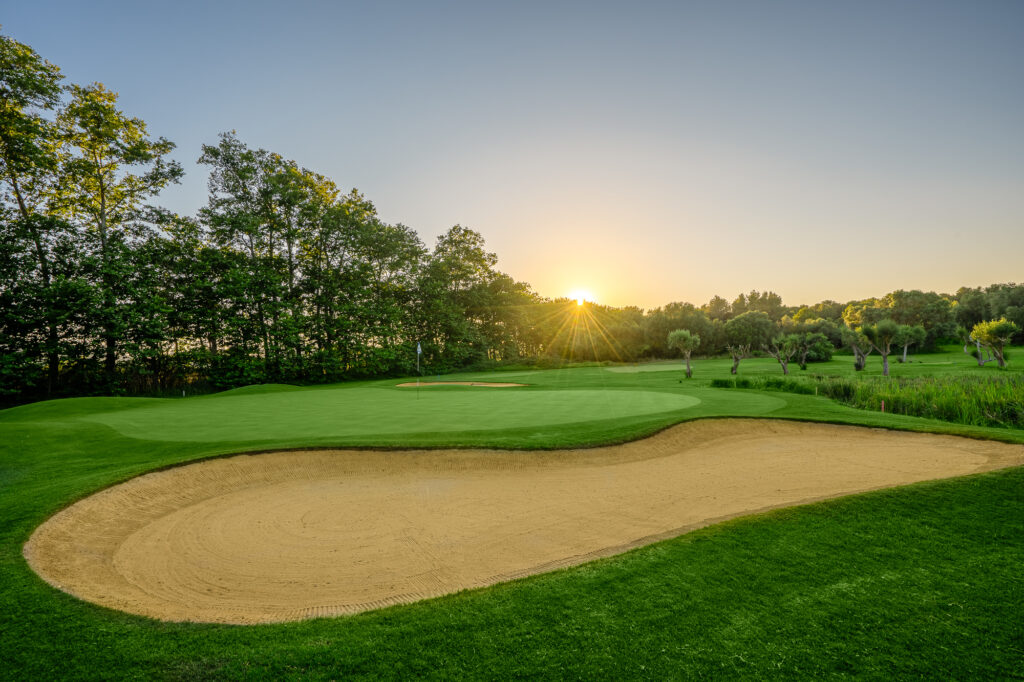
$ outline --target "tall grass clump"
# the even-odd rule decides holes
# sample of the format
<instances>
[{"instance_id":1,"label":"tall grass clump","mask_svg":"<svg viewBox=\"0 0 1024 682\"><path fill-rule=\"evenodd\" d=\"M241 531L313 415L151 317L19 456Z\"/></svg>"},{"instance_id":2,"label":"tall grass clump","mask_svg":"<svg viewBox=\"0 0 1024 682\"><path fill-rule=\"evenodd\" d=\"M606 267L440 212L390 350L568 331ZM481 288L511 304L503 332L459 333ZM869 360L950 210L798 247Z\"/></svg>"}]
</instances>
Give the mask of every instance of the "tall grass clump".
<instances>
[{"instance_id":1,"label":"tall grass clump","mask_svg":"<svg viewBox=\"0 0 1024 682\"><path fill-rule=\"evenodd\" d=\"M848 388L838 389L849 397L834 397L840 401L864 409L881 410L881 401L885 401L886 410L898 414L918 416L977 426L1024 427L1024 375L1014 374L982 377L969 375L888 379L877 377L853 382L852 396ZM831 395L826 387L825 395Z\"/></svg>"},{"instance_id":2,"label":"tall grass clump","mask_svg":"<svg viewBox=\"0 0 1024 682\"><path fill-rule=\"evenodd\" d=\"M1024 428L1024 374L1002 374L991 376L969 375L901 378L867 377L847 378L816 375L806 378L755 377L742 386L723 381L722 388L738 387L826 396L841 403L861 409L880 410L884 401L886 412L941 420L968 425Z\"/></svg>"}]
</instances>

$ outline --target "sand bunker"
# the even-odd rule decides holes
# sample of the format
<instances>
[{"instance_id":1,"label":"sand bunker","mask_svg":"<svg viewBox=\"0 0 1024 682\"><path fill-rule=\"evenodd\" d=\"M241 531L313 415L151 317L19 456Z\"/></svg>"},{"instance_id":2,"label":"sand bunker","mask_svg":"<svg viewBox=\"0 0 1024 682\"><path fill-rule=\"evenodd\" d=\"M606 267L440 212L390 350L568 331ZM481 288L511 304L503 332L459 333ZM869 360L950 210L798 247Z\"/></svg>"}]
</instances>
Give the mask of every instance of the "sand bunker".
<instances>
[{"instance_id":1,"label":"sand bunker","mask_svg":"<svg viewBox=\"0 0 1024 682\"><path fill-rule=\"evenodd\" d=\"M92 603L165 620L256 624L356 612L489 584L591 560L742 514L877 488L1024 464L1024 446L863 428L763 420L708 420L679 425L648 439L614 447L544 452L482 451L305 451L233 456L143 475L79 501L41 525L26 544L25 555L33 568L51 584Z\"/></svg>"},{"instance_id":2,"label":"sand bunker","mask_svg":"<svg viewBox=\"0 0 1024 682\"><path fill-rule=\"evenodd\" d=\"M494 388L527 386L527 384L517 383L485 382L455 381L435 381L433 382L408 382L396 385L399 387L457 386L491 387Z\"/></svg>"}]
</instances>

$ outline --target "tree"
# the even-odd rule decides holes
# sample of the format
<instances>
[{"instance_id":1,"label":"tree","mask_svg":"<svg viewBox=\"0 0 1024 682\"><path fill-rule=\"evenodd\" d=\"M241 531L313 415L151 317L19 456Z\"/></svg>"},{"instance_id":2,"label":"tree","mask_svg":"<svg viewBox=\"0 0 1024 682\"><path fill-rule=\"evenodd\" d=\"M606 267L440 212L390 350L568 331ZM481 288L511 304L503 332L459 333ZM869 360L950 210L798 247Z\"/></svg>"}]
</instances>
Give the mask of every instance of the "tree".
<instances>
[{"instance_id":1,"label":"tree","mask_svg":"<svg viewBox=\"0 0 1024 682\"><path fill-rule=\"evenodd\" d=\"M729 302L716 294L708 303L703 305L700 309L712 320L719 320L725 322L731 317L731 308Z\"/></svg>"},{"instance_id":2,"label":"tree","mask_svg":"<svg viewBox=\"0 0 1024 682\"><path fill-rule=\"evenodd\" d=\"M881 355L883 368L883 376L889 376L888 356L890 355L892 346L900 336L900 326L894 320L884 319L875 324L862 326L858 331L866 337L874 350Z\"/></svg>"},{"instance_id":3,"label":"tree","mask_svg":"<svg viewBox=\"0 0 1024 682\"><path fill-rule=\"evenodd\" d=\"M960 328L970 330L976 324L985 320L990 317L990 305L988 295L980 288L973 288L961 287L958 291L952 308L953 314Z\"/></svg>"},{"instance_id":4,"label":"tree","mask_svg":"<svg viewBox=\"0 0 1024 682\"><path fill-rule=\"evenodd\" d=\"M761 293L756 290L752 290L746 297L746 309L749 311L758 311L765 312L774 321L779 321L788 311L780 296L774 292L768 291Z\"/></svg>"},{"instance_id":5,"label":"tree","mask_svg":"<svg viewBox=\"0 0 1024 682\"><path fill-rule=\"evenodd\" d=\"M107 90L100 82L87 86L70 86L71 100L56 118L61 132L59 195L57 202L69 216L87 223L99 240L100 278L104 301L100 313L105 349L104 371L112 381L116 365L117 343L124 326L124 312L113 292L124 265L116 261L128 225L139 218L145 202L168 184L179 180L183 171L178 163L165 158L175 146L165 138L149 139L144 121L126 116L116 108L117 94ZM130 172L133 167L140 167L141 172Z\"/></svg>"},{"instance_id":6,"label":"tree","mask_svg":"<svg viewBox=\"0 0 1024 682\"><path fill-rule=\"evenodd\" d=\"M760 346L768 341L775 327L768 315L763 312L756 311L743 313L725 323L724 330L728 349L733 361L731 374L735 375L741 360L749 356L752 348Z\"/></svg>"},{"instance_id":7,"label":"tree","mask_svg":"<svg viewBox=\"0 0 1024 682\"><path fill-rule=\"evenodd\" d=\"M31 244L35 265L21 269L37 271L40 282L39 301L52 300L58 296L54 290L51 248L55 229L67 228L66 224L56 222L46 209L46 197L52 185L57 163L57 129L43 113L53 110L59 103L62 77L58 68L42 58L30 47L0 34L0 172L17 206L18 226L10 237L26 238ZM42 349L47 359L46 394L51 394L58 380L59 366L59 313L50 305L43 304L37 321L45 330L45 341Z\"/></svg>"},{"instance_id":8,"label":"tree","mask_svg":"<svg viewBox=\"0 0 1024 682\"><path fill-rule=\"evenodd\" d=\"M903 347L902 355L899 359L900 364L908 362L908 350L911 345L920 345L924 343L927 336L927 332L923 326L917 325L900 325L898 334L896 339L896 343Z\"/></svg>"},{"instance_id":9,"label":"tree","mask_svg":"<svg viewBox=\"0 0 1024 682\"><path fill-rule=\"evenodd\" d=\"M798 363L801 370L806 370L808 359L813 356L815 360L826 360L831 358L833 347L827 336L819 332L809 331L795 333L797 340L797 351Z\"/></svg>"},{"instance_id":10,"label":"tree","mask_svg":"<svg viewBox=\"0 0 1024 682\"><path fill-rule=\"evenodd\" d=\"M1006 366L1004 347L1010 343L1014 334L1021 330L1016 324L1004 318L978 323L972 329L971 336L988 350L1001 368ZM979 353L979 364L983 364L980 358Z\"/></svg>"},{"instance_id":11,"label":"tree","mask_svg":"<svg viewBox=\"0 0 1024 682\"><path fill-rule=\"evenodd\" d=\"M701 340L700 336L691 332L686 329L678 329L669 333L667 339L667 348L676 349L682 353L685 360L686 368L686 378L692 378L692 374L690 360L692 352L699 347Z\"/></svg>"},{"instance_id":12,"label":"tree","mask_svg":"<svg viewBox=\"0 0 1024 682\"><path fill-rule=\"evenodd\" d=\"M665 345L669 334L674 329L685 329L701 337L705 352L712 348L713 334L712 323L704 312L689 303L674 302L652 310L643 318L644 340L649 347L648 354L657 357L667 357L669 348Z\"/></svg>"},{"instance_id":13,"label":"tree","mask_svg":"<svg viewBox=\"0 0 1024 682\"><path fill-rule=\"evenodd\" d=\"M781 366L784 375L788 375L788 365L792 358L800 350L800 337L795 334L784 334L773 337L768 343L763 344L763 348L774 358L778 361Z\"/></svg>"},{"instance_id":14,"label":"tree","mask_svg":"<svg viewBox=\"0 0 1024 682\"><path fill-rule=\"evenodd\" d=\"M815 319L825 319L834 322L841 322L845 304L830 300L826 300L810 306L801 306L793 315L793 319L798 322L814 320Z\"/></svg>"},{"instance_id":15,"label":"tree","mask_svg":"<svg viewBox=\"0 0 1024 682\"><path fill-rule=\"evenodd\" d=\"M934 348L940 339L950 337L955 333L956 323L953 304L949 297L932 292L898 290L888 294L882 301L887 308L886 316L899 324L924 327L927 337L918 344L928 348Z\"/></svg>"},{"instance_id":16,"label":"tree","mask_svg":"<svg viewBox=\"0 0 1024 682\"><path fill-rule=\"evenodd\" d=\"M860 326L875 323L886 316L886 309L885 302L879 299L872 298L859 301L850 302L844 309L842 313L842 319L845 325L851 329L855 329Z\"/></svg>"},{"instance_id":17,"label":"tree","mask_svg":"<svg viewBox=\"0 0 1024 682\"><path fill-rule=\"evenodd\" d=\"M862 371L866 365L866 359L872 349L870 342L866 336L858 329L854 329L847 327L843 327L841 332L844 345L849 345L855 357L855 371Z\"/></svg>"}]
</instances>

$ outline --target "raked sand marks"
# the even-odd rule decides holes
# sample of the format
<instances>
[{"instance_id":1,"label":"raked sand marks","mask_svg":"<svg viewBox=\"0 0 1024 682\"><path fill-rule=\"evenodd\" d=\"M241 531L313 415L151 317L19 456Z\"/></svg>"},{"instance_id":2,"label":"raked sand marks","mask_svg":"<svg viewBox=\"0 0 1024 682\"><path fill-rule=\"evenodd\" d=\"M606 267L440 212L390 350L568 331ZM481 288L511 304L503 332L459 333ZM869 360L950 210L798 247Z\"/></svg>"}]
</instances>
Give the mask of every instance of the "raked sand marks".
<instances>
[{"instance_id":1,"label":"raked sand marks","mask_svg":"<svg viewBox=\"0 0 1024 682\"><path fill-rule=\"evenodd\" d=\"M144 475L77 502L39 527L24 548L31 566L54 586L98 604L164 620L239 623L274 622L356 612L476 587L591 560L747 513L861 491L1024 464L1024 446L940 436L851 427L763 420L709 420L681 424L642 441L594 449L536 452L465 450L360 451L356 450L283 452L216 459Z\"/></svg>"}]
</instances>

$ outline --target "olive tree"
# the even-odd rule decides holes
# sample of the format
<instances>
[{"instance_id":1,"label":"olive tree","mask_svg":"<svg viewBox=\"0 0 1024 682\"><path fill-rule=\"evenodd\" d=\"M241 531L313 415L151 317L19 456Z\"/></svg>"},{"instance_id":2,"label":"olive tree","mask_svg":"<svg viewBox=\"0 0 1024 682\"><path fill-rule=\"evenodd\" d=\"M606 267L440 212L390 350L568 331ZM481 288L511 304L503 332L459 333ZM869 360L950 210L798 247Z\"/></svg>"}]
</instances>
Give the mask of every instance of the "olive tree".
<instances>
[{"instance_id":1,"label":"olive tree","mask_svg":"<svg viewBox=\"0 0 1024 682\"><path fill-rule=\"evenodd\" d=\"M891 353L892 346L896 343L900 336L900 325L892 320L884 319L875 324L862 326L859 330L868 340L872 348L881 355L884 377L889 375L888 357Z\"/></svg>"},{"instance_id":2,"label":"olive tree","mask_svg":"<svg viewBox=\"0 0 1024 682\"><path fill-rule=\"evenodd\" d=\"M861 371L865 368L867 356L873 351L869 339L858 329L843 327L841 334L843 343L851 348L855 358L854 367L856 371Z\"/></svg>"},{"instance_id":3,"label":"olive tree","mask_svg":"<svg viewBox=\"0 0 1024 682\"><path fill-rule=\"evenodd\" d=\"M727 346L733 361L731 374L735 375L741 360L749 356L752 348L764 345L768 341L775 330L775 326L768 314L758 311L750 311L739 315L726 322L724 329Z\"/></svg>"},{"instance_id":4,"label":"olive tree","mask_svg":"<svg viewBox=\"0 0 1024 682\"><path fill-rule=\"evenodd\" d=\"M911 345L920 345L924 343L927 337L927 331L922 325L900 325L899 331L896 342L903 347L902 355L899 359L900 364L908 362L908 350Z\"/></svg>"},{"instance_id":5,"label":"olive tree","mask_svg":"<svg viewBox=\"0 0 1024 682\"><path fill-rule=\"evenodd\" d=\"M798 348L797 353L798 363L801 370L806 370L809 356L814 354L816 360L828 359L832 356L833 347L827 336L819 332L800 332L796 334Z\"/></svg>"},{"instance_id":6,"label":"olive tree","mask_svg":"<svg viewBox=\"0 0 1024 682\"><path fill-rule=\"evenodd\" d=\"M792 358L799 352L801 343L800 337L796 334L784 334L772 338L770 341L762 345L766 352L778 361L782 369L784 375L788 375L788 365Z\"/></svg>"},{"instance_id":7,"label":"olive tree","mask_svg":"<svg viewBox=\"0 0 1024 682\"><path fill-rule=\"evenodd\" d=\"M668 348L679 350L683 355L686 366L686 378L692 378L692 372L690 362L692 352L698 348L701 340L700 336L686 329L676 329L668 334L667 341Z\"/></svg>"},{"instance_id":8,"label":"olive tree","mask_svg":"<svg viewBox=\"0 0 1024 682\"><path fill-rule=\"evenodd\" d=\"M983 346L990 352L991 356L986 362L995 359L1000 367L1006 367L1004 347L1010 343L1013 335L1021 329L1015 324L1005 318L1000 319L977 323L972 329L971 336L975 341ZM984 363L979 352L979 365Z\"/></svg>"}]
</instances>

